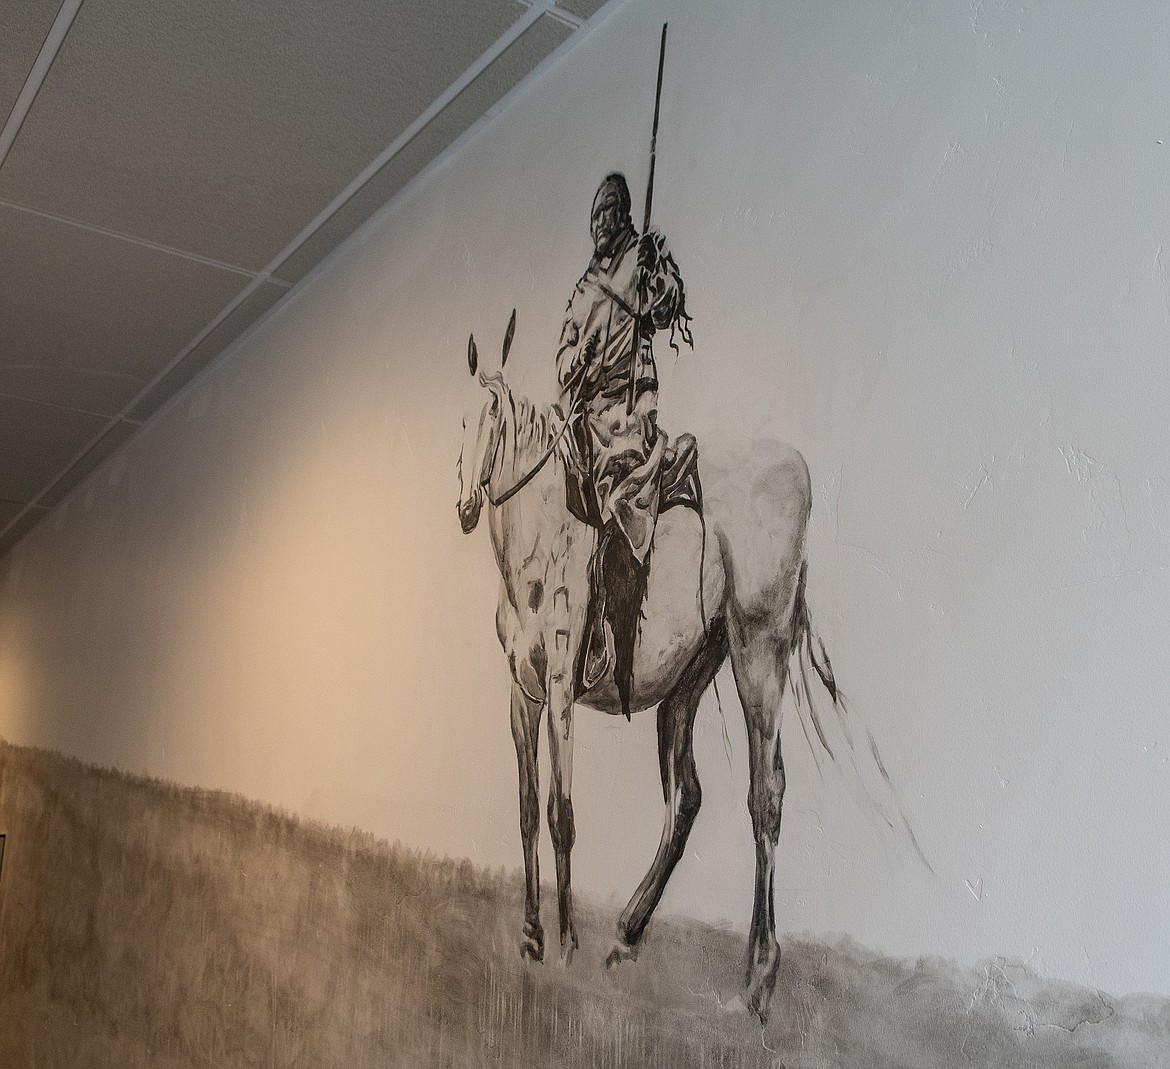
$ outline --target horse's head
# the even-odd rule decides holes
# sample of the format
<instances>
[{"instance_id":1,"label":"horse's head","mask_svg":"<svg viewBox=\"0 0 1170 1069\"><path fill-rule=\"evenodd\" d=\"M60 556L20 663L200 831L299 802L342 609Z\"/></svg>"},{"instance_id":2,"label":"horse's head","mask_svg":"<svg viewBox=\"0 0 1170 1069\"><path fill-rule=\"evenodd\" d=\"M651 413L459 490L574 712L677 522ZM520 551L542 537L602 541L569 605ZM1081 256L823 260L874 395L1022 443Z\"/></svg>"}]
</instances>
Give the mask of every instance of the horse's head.
<instances>
[{"instance_id":1,"label":"horse's head","mask_svg":"<svg viewBox=\"0 0 1170 1069\"><path fill-rule=\"evenodd\" d=\"M507 359L515 329L516 313L513 309L503 345L500 371L489 374L478 368L478 351L473 336L468 339L468 365L471 376L478 379L480 386L487 390L487 395L479 405L478 416L464 419L463 438L458 464L460 491L457 509L462 531L467 535L476 528L482 508L484 497L496 464L505 425L504 415L507 391L502 372Z\"/></svg>"}]
</instances>

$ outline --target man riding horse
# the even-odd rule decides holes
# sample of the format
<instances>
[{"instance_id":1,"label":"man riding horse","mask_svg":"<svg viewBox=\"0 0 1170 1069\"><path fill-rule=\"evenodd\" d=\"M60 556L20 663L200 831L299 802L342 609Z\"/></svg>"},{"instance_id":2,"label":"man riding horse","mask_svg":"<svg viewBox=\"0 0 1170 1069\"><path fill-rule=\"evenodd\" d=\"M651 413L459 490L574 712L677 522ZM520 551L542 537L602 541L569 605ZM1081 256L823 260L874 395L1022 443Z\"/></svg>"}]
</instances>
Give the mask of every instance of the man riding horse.
<instances>
[{"instance_id":1,"label":"man riding horse","mask_svg":"<svg viewBox=\"0 0 1170 1069\"><path fill-rule=\"evenodd\" d=\"M607 623L613 640L614 681L625 715L629 717L634 651L642 602L645 595L652 538L664 488L664 471L676 472L693 465L694 439L685 434L673 450L657 425L658 382L651 339L656 332L668 329L692 344L682 278L662 236L652 229L639 236L630 216L631 200L625 176L613 172L602 181L594 199L590 226L595 252L568 303L556 360L563 408L572 423L578 492L571 491L576 513L600 531L590 570L591 592L589 622L577 672L579 692L587 691L600 680L611 663L605 635ZM681 478L665 480L682 484L668 503L695 503L696 492L684 489L691 481L685 471Z\"/></svg>"}]
</instances>

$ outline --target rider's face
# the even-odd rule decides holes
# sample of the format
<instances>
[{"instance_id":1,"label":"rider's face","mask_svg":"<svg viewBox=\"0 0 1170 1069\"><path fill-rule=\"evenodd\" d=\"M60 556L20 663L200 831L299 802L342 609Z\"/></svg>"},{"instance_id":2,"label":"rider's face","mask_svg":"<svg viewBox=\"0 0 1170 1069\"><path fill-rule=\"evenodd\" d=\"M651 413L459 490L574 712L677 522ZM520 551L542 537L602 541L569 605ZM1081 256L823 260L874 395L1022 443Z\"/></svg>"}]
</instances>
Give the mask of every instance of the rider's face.
<instances>
[{"instance_id":1,"label":"rider's face","mask_svg":"<svg viewBox=\"0 0 1170 1069\"><path fill-rule=\"evenodd\" d=\"M597 254L603 256L610 254L615 241L622 232L622 218L617 194L607 190L601 192L595 200L592 213L590 229Z\"/></svg>"}]
</instances>

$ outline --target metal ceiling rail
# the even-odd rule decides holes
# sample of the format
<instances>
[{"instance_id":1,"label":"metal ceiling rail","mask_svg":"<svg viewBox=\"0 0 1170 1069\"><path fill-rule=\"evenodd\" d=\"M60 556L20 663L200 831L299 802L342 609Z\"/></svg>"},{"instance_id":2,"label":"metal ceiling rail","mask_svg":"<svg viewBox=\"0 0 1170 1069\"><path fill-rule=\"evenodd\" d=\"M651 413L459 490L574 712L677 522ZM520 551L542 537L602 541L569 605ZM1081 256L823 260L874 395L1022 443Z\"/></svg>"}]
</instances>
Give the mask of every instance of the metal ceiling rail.
<instances>
[{"instance_id":1,"label":"metal ceiling rail","mask_svg":"<svg viewBox=\"0 0 1170 1069\"><path fill-rule=\"evenodd\" d=\"M19 94L0 135L0 166L1 168L62 45L84 0L64 0Z\"/></svg>"}]
</instances>

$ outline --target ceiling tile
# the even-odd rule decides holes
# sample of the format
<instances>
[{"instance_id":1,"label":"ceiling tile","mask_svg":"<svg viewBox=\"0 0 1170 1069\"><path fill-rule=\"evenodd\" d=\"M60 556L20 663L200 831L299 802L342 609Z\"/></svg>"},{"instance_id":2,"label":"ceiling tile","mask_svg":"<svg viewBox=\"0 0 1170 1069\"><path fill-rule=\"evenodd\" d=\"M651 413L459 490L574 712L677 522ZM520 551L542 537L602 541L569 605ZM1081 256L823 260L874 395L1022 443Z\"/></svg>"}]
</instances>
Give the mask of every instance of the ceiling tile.
<instances>
[{"instance_id":1,"label":"ceiling tile","mask_svg":"<svg viewBox=\"0 0 1170 1069\"><path fill-rule=\"evenodd\" d=\"M3 30L0 34L0 128L4 126L60 7L60 0L20 0L20 2L6 2L3 6Z\"/></svg>"},{"instance_id":2,"label":"ceiling tile","mask_svg":"<svg viewBox=\"0 0 1170 1069\"><path fill-rule=\"evenodd\" d=\"M249 281L249 277L13 208L0 206L0 355L0 394L7 394L108 415L119 412Z\"/></svg>"},{"instance_id":3,"label":"ceiling tile","mask_svg":"<svg viewBox=\"0 0 1170 1069\"><path fill-rule=\"evenodd\" d=\"M106 421L101 417L59 409L9 397L0 397L0 499L26 502L31 500L98 435Z\"/></svg>"},{"instance_id":4,"label":"ceiling tile","mask_svg":"<svg viewBox=\"0 0 1170 1069\"><path fill-rule=\"evenodd\" d=\"M127 415L132 419L145 421L185 384L193 378L236 338L279 300L288 290L283 286L265 282L196 346L173 368L136 401Z\"/></svg>"},{"instance_id":5,"label":"ceiling tile","mask_svg":"<svg viewBox=\"0 0 1170 1069\"><path fill-rule=\"evenodd\" d=\"M583 19L591 16L605 4L606 0L558 0L557 6Z\"/></svg>"},{"instance_id":6,"label":"ceiling tile","mask_svg":"<svg viewBox=\"0 0 1170 1069\"><path fill-rule=\"evenodd\" d=\"M473 124L566 39L572 31L565 24L547 16L542 16L380 170L315 233L273 273L290 282L297 281L356 229Z\"/></svg>"},{"instance_id":7,"label":"ceiling tile","mask_svg":"<svg viewBox=\"0 0 1170 1069\"><path fill-rule=\"evenodd\" d=\"M72 489L83 481L104 460L112 454L140 428L140 424L123 421L113 421L103 430L101 439L96 441L76 463L61 473L59 478L49 487L38 503L49 508L55 507Z\"/></svg>"},{"instance_id":8,"label":"ceiling tile","mask_svg":"<svg viewBox=\"0 0 1170 1069\"><path fill-rule=\"evenodd\" d=\"M215 0L89 0L84 4L0 173L0 197L252 269L262 267L527 9L513 0L335 0L285 0L278 4Z\"/></svg>"}]
</instances>

